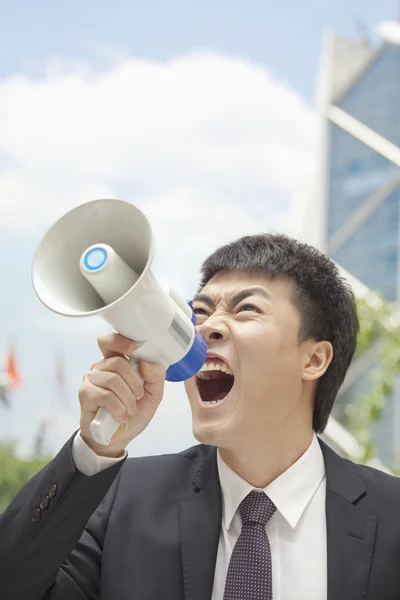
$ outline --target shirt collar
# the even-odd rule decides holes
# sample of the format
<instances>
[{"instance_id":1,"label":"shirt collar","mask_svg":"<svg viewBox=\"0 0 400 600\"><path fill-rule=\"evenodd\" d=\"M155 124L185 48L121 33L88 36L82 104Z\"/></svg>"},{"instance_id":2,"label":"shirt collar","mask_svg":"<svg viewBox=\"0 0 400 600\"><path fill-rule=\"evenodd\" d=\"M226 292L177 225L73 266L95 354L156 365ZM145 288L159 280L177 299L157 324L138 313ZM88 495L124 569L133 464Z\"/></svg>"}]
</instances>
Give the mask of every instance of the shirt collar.
<instances>
[{"instance_id":1,"label":"shirt collar","mask_svg":"<svg viewBox=\"0 0 400 600\"><path fill-rule=\"evenodd\" d=\"M323 456L316 434L314 432L312 441L305 453L288 469L272 482L263 490L275 505L278 511L294 530L303 513L325 476L325 468ZM222 493L222 517L226 529L230 528L234 516L242 500L255 488L233 471L222 459L218 449L217 456L217 461Z\"/></svg>"}]
</instances>

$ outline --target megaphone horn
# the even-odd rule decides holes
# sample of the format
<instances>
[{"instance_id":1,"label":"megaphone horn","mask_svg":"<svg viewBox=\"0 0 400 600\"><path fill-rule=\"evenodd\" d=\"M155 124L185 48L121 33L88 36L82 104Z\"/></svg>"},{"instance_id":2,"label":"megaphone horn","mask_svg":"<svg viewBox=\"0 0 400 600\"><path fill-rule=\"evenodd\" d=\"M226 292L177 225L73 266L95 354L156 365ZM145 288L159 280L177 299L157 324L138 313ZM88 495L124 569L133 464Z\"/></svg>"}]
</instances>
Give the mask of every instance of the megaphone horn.
<instances>
[{"instance_id":1,"label":"megaphone horn","mask_svg":"<svg viewBox=\"0 0 400 600\"><path fill-rule=\"evenodd\" d=\"M130 359L131 365L136 369L139 361L162 363L167 370L166 379L170 381L182 381L191 377L201 369L206 357L207 349L205 341L194 326L195 319L190 307L171 286L168 293L162 289L150 270L154 253L153 235L147 218L137 207L125 201L113 199L102 199L88 202L69 211L48 230L35 252L32 268L32 280L34 289L39 299L47 308L61 315L72 317L100 316L120 334L134 341L137 347ZM108 445L120 425L105 408L100 408L90 426L93 439L99 444Z\"/></svg>"}]
</instances>

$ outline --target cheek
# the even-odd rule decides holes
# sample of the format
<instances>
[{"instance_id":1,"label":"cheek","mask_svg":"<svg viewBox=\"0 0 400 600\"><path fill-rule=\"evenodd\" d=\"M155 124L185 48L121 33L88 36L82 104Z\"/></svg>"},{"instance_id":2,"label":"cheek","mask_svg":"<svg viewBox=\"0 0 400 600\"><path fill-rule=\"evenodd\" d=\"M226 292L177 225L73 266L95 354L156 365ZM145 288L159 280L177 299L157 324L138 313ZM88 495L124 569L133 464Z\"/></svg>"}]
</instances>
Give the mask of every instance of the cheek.
<instances>
[{"instance_id":1,"label":"cheek","mask_svg":"<svg viewBox=\"0 0 400 600\"><path fill-rule=\"evenodd\" d=\"M243 380L247 383L256 386L268 380L270 384L275 380L280 379L287 373L292 371L297 368L298 358L297 346L287 334L272 329L267 332L265 330L260 334L255 332L241 343L241 368Z\"/></svg>"},{"instance_id":2,"label":"cheek","mask_svg":"<svg viewBox=\"0 0 400 600\"><path fill-rule=\"evenodd\" d=\"M273 328L269 328L253 327L254 328L249 328L245 335L242 336L238 344L242 358L248 365L259 365L265 362L266 358L276 357L281 350L283 344L283 340Z\"/></svg>"}]
</instances>

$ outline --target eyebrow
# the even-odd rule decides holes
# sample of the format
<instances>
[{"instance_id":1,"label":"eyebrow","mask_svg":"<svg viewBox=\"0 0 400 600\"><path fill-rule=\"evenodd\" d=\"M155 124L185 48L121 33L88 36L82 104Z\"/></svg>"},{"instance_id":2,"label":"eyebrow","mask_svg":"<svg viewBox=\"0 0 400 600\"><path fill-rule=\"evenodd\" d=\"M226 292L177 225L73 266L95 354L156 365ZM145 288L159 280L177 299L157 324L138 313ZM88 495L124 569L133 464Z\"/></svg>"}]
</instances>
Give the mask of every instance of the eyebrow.
<instances>
[{"instance_id":1,"label":"eyebrow","mask_svg":"<svg viewBox=\"0 0 400 600\"><path fill-rule=\"evenodd\" d=\"M229 308L233 308L242 301L247 298L252 296L259 295L270 301L271 297L265 289L258 287L254 288L248 289L243 290L234 296L232 298L228 303ZM193 298L193 302L202 302L209 306L210 308L215 309L215 304L211 298L205 294L199 293Z\"/></svg>"}]
</instances>

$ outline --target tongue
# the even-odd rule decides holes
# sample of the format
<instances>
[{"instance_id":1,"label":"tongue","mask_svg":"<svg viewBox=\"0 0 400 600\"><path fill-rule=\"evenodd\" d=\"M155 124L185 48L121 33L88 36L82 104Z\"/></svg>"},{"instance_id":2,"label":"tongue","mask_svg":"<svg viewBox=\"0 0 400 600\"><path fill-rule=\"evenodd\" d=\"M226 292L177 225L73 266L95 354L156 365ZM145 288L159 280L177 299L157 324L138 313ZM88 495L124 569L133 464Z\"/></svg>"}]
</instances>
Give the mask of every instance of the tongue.
<instances>
[{"instance_id":1,"label":"tongue","mask_svg":"<svg viewBox=\"0 0 400 600\"><path fill-rule=\"evenodd\" d=\"M206 380L203 385L204 385L204 389L206 390L206 394L202 397L208 401L214 401L219 399L219 396L221 396L222 392L220 392L220 386L217 380L215 379L209 379L211 380Z\"/></svg>"},{"instance_id":2,"label":"tongue","mask_svg":"<svg viewBox=\"0 0 400 600\"><path fill-rule=\"evenodd\" d=\"M201 383L203 394L202 392L203 401L208 402L216 401L217 400L221 400L227 395L227 391L221 391L220 386L217 380L207 380Z\"/></svg>"},{"instance_id":3,"label":"tongue","mask_svg":"<svg viewBox=\"0 0 400 600\"><path fill-rule=\"evenodd\" d=\"M229 376L224 373L219 371L214 373L207 380L199 379L198 383L201 399L202 397L203 402L208 402L223 400L232 387L233 381L233 377Z\"/></svg>"}]
</instances>

